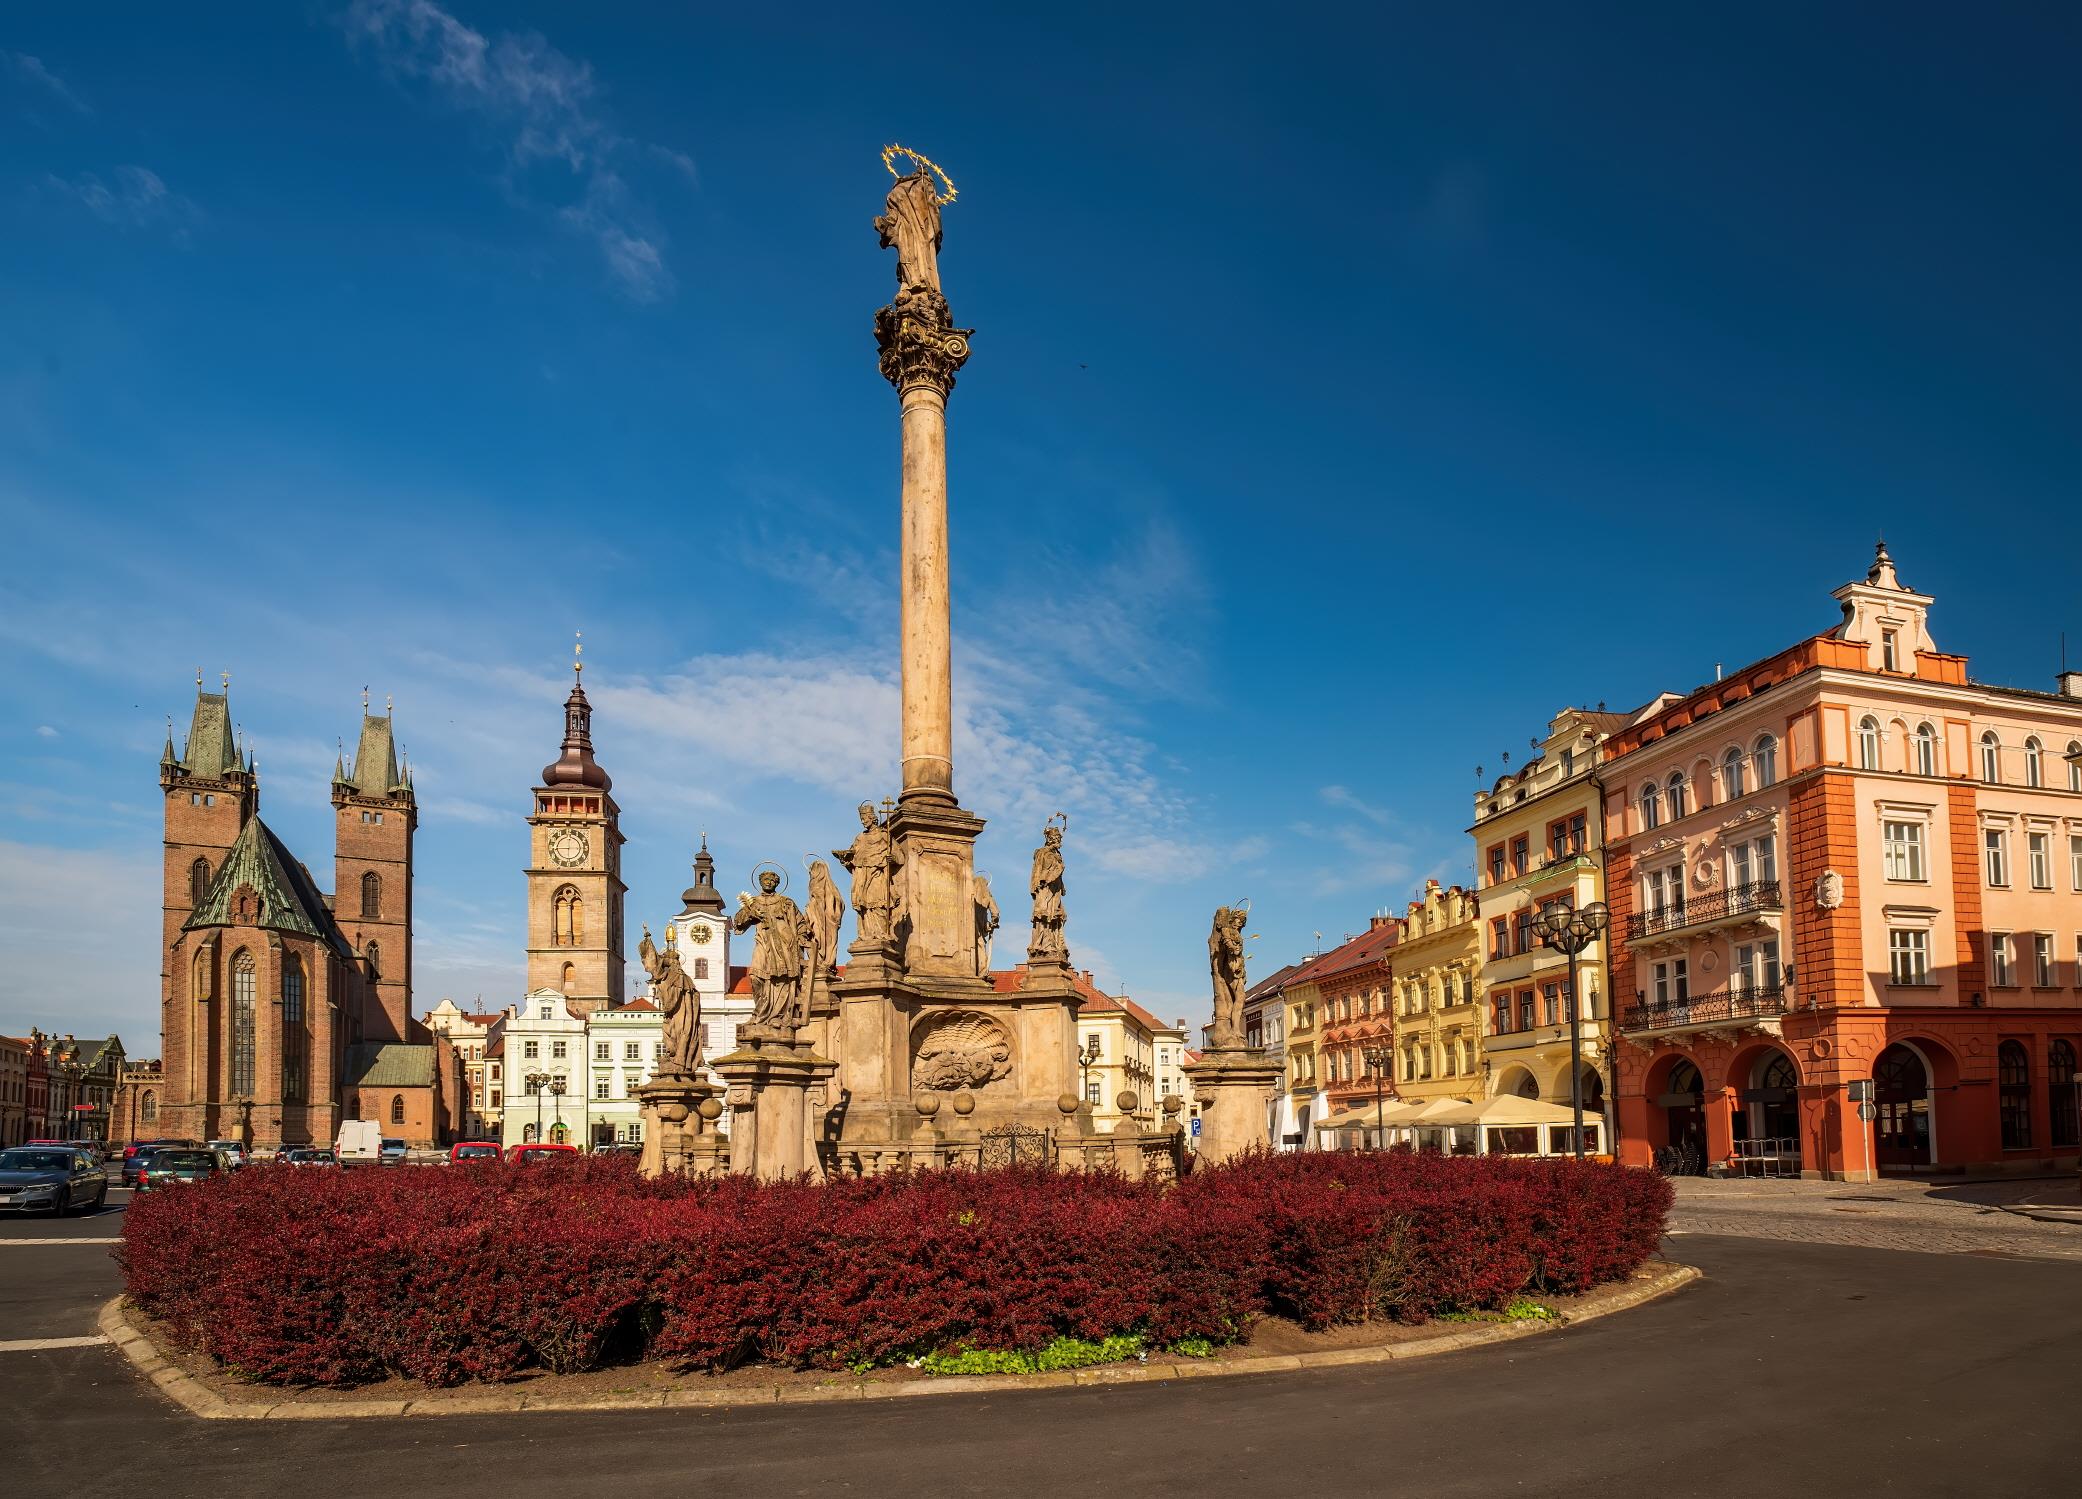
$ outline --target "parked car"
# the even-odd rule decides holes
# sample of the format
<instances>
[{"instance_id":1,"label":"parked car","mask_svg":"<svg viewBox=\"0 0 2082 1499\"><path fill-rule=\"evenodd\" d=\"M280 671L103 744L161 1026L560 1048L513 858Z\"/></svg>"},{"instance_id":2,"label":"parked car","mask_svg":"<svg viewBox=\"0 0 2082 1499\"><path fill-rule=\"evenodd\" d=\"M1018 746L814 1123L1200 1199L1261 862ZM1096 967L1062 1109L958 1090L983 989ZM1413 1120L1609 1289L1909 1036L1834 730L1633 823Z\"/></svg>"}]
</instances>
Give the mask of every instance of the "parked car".
<instances>
[{"instance_id":1,"label":"parked car","mask_svg":"<svg viewBox=\"0 0 2082 1499\"><path fill-rule=\"evenodd\" d=\"M380 1138L379 1155L380 1164L395 1165L404 1163L407 1157L408 1147L404 1140L392 1137Z\"/></svg>"},{"instance_id":2,"label":"parked car","mask_svg":"<svg viewBox=\"0 0 2082 1499\"><path fill-rule=\"evenodd\" d=\"M334 1151L329 1149L305 1147L295 1147L284 1150L277 1158L280 1163L292 1166L337 1168L340 1164Z\"/></svg>"},{"instance_id":3,"label":"parked car","mask_svg":"<svg viewBox=\"0 0 2082 1499\"><path fill-rule=\"evenodd\" d=\"M469 1161L498 1160L501 1152L498 1143L487 1141L462 1141L452 1146L448 1158L450 1165Z\"/></svg>"},{"instance_id":4,"label":"parked car","mask_svg":"<svg viewBox=\"0 0 2082 1499\"><path fill-rule=\"evenodd\" d=\"M91 1140L69 1140L49 1138L27 1140L24 1145L32 1147L61 1148L75 1150L99 1160L101 1151L100 1142Z\"/></svg>"},{"instance_id":5,"label":"parked car","mask_svg":"<svg viewBox=\"0 0 2082 1499\"><path fill-rule=\"evenodd\" d=\"M126 1147L121 1168L120 1184L125 1187L134 1186L137 1178L136 1163L140 1155L159 1148L169 1147L200 1148L201 1141L183 1138L162 1137L156 1139L134 1142Z\"/></svg>"},{"instance_id":6,"label":"parked car","mask_svg":"<svg viewBox=\"0 0 2082 1499\"><path fill-rule=\"evenodd\" d=\"M146 1192L176 1185L211 1179L228 1171L219 1152L204 1148L169 1148L154 1151L149 1162L140 1173L138 1191Z\"/></svg>"},{"instance_id":7,"label":"parked car","mask_svg":"<svg viewBox=\"0 0 2082 1499\"><path fill-rule=\"evenodd\" d=\"M548 1142L528 1142L514 1145L508 1149L507 1158L509 1165L538 1164L579 1157L582 1153L576 1147L569 1144Z\"/></svg>"},{"instance_id":8,"label":"parked car","mask_svg":"<svg viewBox=\"0 0 2082 1499\"><path fill-rule=\"evenodd\" d=\"M75 1209L94 1211L102 1206L109 1186L103 1167L83 1152L66 1145L55 1147L22 1146L0 1151L0 1209L28 1212L43 1211L54 1217Z\"/></svg>"},{"instance_id":9,"label":"parked car","mask_svg":"<svg viewBox=\"0 0 2082 1499\"><path fill-rule=\"evenodd\" d=\"M225 1163L228 1169L237 1169L247 1164L247 1154L245 1146L241 1142L226 1140L214 1140L207 1142L206 1148L217 1152L225 1158Z\"/></svg>"}]
</instances>

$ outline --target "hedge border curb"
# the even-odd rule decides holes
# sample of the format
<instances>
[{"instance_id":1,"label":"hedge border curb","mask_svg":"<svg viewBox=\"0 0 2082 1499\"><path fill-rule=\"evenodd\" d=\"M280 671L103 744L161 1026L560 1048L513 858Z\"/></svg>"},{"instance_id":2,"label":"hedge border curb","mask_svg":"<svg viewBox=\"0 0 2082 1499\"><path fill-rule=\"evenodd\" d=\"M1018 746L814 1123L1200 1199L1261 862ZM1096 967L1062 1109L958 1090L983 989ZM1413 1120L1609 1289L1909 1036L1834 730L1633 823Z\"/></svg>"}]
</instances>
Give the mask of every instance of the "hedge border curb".
<instances>
[{"instance_id":1,"label":"hedge border curb","mask_svg":"<svg viewBox=\"0 0 2082 1499\"><path fill-rule=\"evenodd\" d=\"M153 1340L133 1323L120 1295L102 1307L96 1326L153 1386L191 1415L206 1420L302 1419L325 1420L409 1416L433 1417L549 1411L616 1411L646 1409L745 1407L1008 1392L1242 1376L1399 1362L1545 1334L1643 1305L1704 1277L1695 1266L1667 1261L1651 1266L1646 1276L1619 1287L1607 1298L1560 1321L1478 1324L1465 1331L1416 1343L1215 1361L1152 1362L1023 1375L952 1376L902 1383L838 1380L826 1385L787 1385L563 1397L494 1390L431 1391L415 1398L309 1403L228 1399L165 1357Z\"/></svg>"}]
</instances>

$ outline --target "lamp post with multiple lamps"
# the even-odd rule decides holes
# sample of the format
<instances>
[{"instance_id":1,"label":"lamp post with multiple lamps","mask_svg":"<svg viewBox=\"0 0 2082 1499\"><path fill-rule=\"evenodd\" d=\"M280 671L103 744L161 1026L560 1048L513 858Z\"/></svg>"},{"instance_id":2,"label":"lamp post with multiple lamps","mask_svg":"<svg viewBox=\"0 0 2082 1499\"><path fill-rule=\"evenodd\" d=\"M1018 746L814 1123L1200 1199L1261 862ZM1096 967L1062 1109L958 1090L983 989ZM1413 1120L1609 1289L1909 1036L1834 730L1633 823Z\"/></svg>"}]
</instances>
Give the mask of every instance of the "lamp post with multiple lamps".
<instances>
[{"instance_id":1,"label":"lamp post with multiple lamps","mask_svg":"<svg viewBox=\"0 0 2082 1499\"><path fill-rule=\"evenodd\" d=\"M1394 1053L1391 1048L1378 1045L1370 1045L1363 1048L1363 1057L1375 1083L1377 1118L1375 1149L1385 1148L1384 1097L1384 1085L1387 1068L1392 1065Z\"/></svg>"},{"instance_id":2,"label":"lamp post with multiple lamps","mask_svg":"<svg viewBox=\"0 0 2082 1499\"><path fill-rule=\"evenodd\" d=\"M528 1089L537 1099L537 1115L535 1141L540 1142L543 1138L542 1100L545 1091L554 1079L551 1073L537 1071L527 1073L524 1078L524 1082Z\"/></svg>"},{"instance_id":3,"label":"lamp post with multiple lamps","mask_svg":"<svg viewBox=\"0 0 2082 1499\"><path fill-rule=\"evenodd\" d=\"M1099 1059L1102 1045L1100 1037L1095 1033L1087 1036L1085 1045L1077 1054L1083 1098L1086 1103L1092 1103L1091 1092L1089 1086L1089 1070Z\"/></svg>"},{"instance_id":4,"label":"lamp post with multiple lamps","mask_svg":"<svg viewBox=\"0 0 2082 1499\"><path fill-rule=\"evenodd\" d=\"M1568 993L1574 1154L1579 1160L1585 1156L1582 1087L1581 1012L1577 981L1577 957L1593 942L1599 939L1609 927L1609 909L1604 901L1594 901L1578 910L1562 899L1552 900L1543 905L1531 924L1534 933L1544 945L1569 957Z\"/></svg>"}]
</instances>

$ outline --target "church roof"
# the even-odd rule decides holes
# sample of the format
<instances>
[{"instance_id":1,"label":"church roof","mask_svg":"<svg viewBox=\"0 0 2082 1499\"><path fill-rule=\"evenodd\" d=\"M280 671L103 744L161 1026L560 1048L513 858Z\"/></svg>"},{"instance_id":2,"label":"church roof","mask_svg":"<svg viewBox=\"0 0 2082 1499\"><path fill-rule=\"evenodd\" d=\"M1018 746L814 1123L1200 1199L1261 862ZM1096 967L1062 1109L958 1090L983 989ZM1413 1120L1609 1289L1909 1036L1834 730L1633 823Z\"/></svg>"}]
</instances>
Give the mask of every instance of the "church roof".
<instances>
[{"instance_id":1,"label":"church roof","mask_svg":"<svg viewBox=\"0 0 2082 1499\"><path fill-rule=\"evenodd\" d=\"M432 1087L435 1081L436 1067L434 1046L402 1043L357 1043L349 1048L345 1077L348 1085L366 1087Z\"/></svg>"},{"instance_id":2,"label":"church roof","mask_svg":"<svg viewBox=\"0 0 2082 1499\"><path fill-rule=\"evenodd\" d=\"M250 885L260 900L260 911L250 924L265 929L297 932L323 940L345 956L352 951L306 869L257 815L249 818L213 879L209 890L184 925L184 930L233 924L232 899L239 889Z\"/></svg>"},{"instance_id":3,"label":"church roof","mask_svg":"<svg viewBox=\"0 0 2082 1499\"><path fill-rule=\"evenodd\" d=\"M356 756L351 769L343 772L336 768L336 781L351 788L362 796L376 798L387 797L407 787L409 783L401 774L390 714L378 716L364 712Z\"/></svg>"},{"instance_id":4,"label":"church roof","mask_svg":"<svg viewBox=\"0 0 2082 1499\"><path fill-rule=\"evenodd\" d=\"M213 694L198 690L190 731L180 763L189 774L219 779L240 769L226 693Z\"/></svg>"}]
</instances>

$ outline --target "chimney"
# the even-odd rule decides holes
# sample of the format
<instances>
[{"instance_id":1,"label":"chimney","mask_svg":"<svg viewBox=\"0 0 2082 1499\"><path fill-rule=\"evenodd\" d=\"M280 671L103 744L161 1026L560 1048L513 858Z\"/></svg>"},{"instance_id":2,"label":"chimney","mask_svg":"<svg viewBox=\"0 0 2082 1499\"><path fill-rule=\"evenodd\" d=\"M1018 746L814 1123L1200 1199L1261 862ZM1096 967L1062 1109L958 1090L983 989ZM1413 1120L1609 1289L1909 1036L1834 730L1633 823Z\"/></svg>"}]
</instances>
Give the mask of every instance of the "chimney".
<instances>
[{"instance_id":1,"label":"chimney","mask_svg":"<svg viewBox=\"0 0 2082 1499\"><path fill-rule=\"evenodd\" d=\"M2069 698L2082 698L2082 670L2063 670L2056 678L2058 695Z\"/></svg>"}]
</instances>

